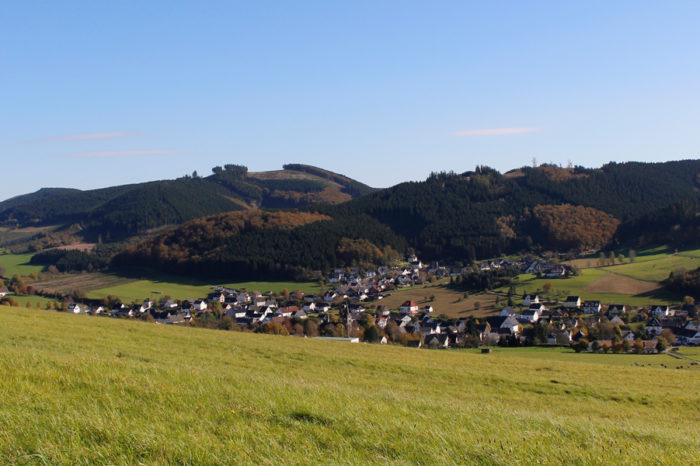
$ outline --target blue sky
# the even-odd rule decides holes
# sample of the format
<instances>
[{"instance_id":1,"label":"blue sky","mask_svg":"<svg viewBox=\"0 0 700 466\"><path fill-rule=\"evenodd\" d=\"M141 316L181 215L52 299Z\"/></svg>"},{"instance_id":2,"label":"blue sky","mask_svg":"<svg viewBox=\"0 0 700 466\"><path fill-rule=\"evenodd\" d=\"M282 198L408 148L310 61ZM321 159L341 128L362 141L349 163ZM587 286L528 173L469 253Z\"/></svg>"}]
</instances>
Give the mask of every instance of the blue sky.
<instances>
[{"instance_id":1,"label":"blue sky","mask_svg":"<svg viewBox=\"0 0 700 466\"><path fill-rule=\"evenodd\" d=\"M3 174L0 200L47 186L90 188L209 172L212 166L228 163L246 164L251 171L278 169L285 163L307 163L342 173L377 187L426 178L432 170L467 171L482 163L503 171L536 162L599 166L610 161L658 161L697 158L700 151L700 2L519 2L452 2L368 1L332 2L22 1L5 2L0 20L0 150Z\"/></svg>"}]
</instances>

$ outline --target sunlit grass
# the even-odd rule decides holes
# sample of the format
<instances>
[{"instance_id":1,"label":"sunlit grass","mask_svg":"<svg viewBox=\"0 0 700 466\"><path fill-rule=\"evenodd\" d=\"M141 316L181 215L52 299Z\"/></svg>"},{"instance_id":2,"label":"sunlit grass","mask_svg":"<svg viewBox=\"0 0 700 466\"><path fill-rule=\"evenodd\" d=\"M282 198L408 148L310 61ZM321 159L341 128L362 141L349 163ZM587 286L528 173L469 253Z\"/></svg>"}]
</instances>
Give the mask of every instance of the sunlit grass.
<instances>
[{"instance_id":1,"label":"sunlit grass","mask_svg":"<svg viewBox=\"0 0 700 466\"><path fill-rule=\"evenodd\" d=\"M174 327L112 319L49 312L0 308L0 393L0 459L5 463L144 463L148 464L199 463L405 463L594 464L638 463L692 464L700 448L697 388L700 376L697 371L587 362L587 355L571 355L567 361L544 351L537 357L523 357L523 352L484 355L463 351L434 351Z\"/></svg>"}]
</instances>

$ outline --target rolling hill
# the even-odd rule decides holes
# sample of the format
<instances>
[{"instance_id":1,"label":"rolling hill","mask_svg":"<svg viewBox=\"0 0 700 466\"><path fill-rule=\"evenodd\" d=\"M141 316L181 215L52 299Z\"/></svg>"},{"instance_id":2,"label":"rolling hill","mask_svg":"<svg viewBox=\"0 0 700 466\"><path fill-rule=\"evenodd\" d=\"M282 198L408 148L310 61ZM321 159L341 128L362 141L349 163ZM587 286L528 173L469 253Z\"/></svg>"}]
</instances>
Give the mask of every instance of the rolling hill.
<instances>
[{"instance_id":1,"label":"rolling hill","mask_svg":"<svg viewBox=\"0 0 700 466\"><path fill-rule=\"evenodd\" d=\"M302 165L289 165L283 170L272 172L248 173L247 168L235 164L223 167L214 167L212 175L205 177L187 177L85 191L70 189L42 189L35 193L16 197L0 203L0 224L17 227L78 224L84 240L96 241L98 237L105 241L118 240L166 225L174 225L192 219L222 212L258 208L288 208L323 203L340 203L373 191L370 187L351 179L319 168Z\"/></svg>"},{"instance_id":2,"label":"rolling hill","mask_svg":"<svg viewBox=\"0 0 700 466\"><path fill-rule=\"evenodd\" d=\"M487 167L461 174L447 173L433 174L426 181L404 183L339 204L307 206L303 210L325 214L328 220L290 230L277 230L254 234L230 230L204 232L198 239L223 254L206 261L199 245L181 248L181 260L177 262L177 270L203 270L231 274L290 270L327 271L333 267L386 261L385 255L376 253L388 247L403 253L409 246L424 260L464 262L535 249L570 250L597 249L616 242L632 242L625 232L636 231L636 237L647 241L656 240L670 230L686 232L676 237L696 242L699 195L696 176L700 171L700 160L656 164L638 163L610 164L597 169L566 169L550 166L527 168L503 174ZM152 249L166 237L187 237L189 226L185 225L151 241L145 242L119 256L119 264L146 265L162 270L173 270L173 261L160 261ZM346 255L340 254L341 241L354 241L357 253ZM666 212L659 222L647 220L650 212Z\"/></svg>"}]
</instances>

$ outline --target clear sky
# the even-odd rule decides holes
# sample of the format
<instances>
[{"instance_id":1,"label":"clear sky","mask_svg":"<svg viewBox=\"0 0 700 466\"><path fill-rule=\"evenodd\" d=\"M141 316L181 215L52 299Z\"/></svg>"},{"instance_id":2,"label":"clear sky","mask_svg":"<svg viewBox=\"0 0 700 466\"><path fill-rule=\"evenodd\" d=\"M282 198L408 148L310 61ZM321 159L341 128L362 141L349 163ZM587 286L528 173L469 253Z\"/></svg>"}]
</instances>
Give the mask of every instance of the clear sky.
<instances>
[{"instance_id":1,"label":"clear sky","mask_svg":"<svg viewBox=\"0 0 700 466\"><path fill-rule=\"evenodd\" d=\"M211 167L228 163L246 164L251 171L278 169L285 163L307 163L342 173L377 187L426 178L431 171L467 171L482 163L503 171L537 162L598 166L613 160L658 161L697 158L700 151L700 1L589 1L327 1L52 1L8 0L0 12L0 153L2 157L1 199L47 187L91 188L210 172Z\"/></svg>"}]
</instances>

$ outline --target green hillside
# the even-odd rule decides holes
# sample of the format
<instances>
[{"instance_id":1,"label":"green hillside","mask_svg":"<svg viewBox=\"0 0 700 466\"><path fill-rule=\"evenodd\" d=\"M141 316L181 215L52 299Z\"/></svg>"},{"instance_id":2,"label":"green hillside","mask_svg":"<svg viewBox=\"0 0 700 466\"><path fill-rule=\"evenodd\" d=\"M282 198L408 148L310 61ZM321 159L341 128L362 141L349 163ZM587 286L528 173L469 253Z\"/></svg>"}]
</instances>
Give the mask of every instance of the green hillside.
<instances>
[{"instance_id":1,"label":"green hillside","mask_svg":"<svg viewBox=\"0 0 700 466\"><path fill-rule=\"evenodd\" d=\"M326 214L330 220L292 230L260 232L210 228L199 235L197 243L176 238L190 237L191 223L167 232L130 250L116 259L119 265L146 265L161 271L231 275L243 279L265 279L266 275L276 279L309 277L316 270L326 272L337 266L357 266L386 261L382 251L388 246L401 253L411 247L422 260L461 263L507 254L547 250L595 250L614 243L618 226L623 222L627 232L636 219L675 203L665 221L636 224L634 231L647 240L655 239L671 230L687 233L673 238L684 244L694 241L699 202L695 174L700 173L699 159L656 164L644 163L609 164L598 169L564 169L548 165L502 174L487 167L478 167L475 172L433 174L423 182L404 183L339 204L307 206L301 210ZM158 245L177 242L180 257L176 262L158 252ZM354 241L353 254L344 255L339 253L349 239ZM681 229L672 220L684 222Z\"/></svg>"},{"instance_id":2,"label":"green hillside","mask_svg":"<svg viewBox=\"0 0 700 466\"><path fill-rule=\"evenodd\" d=\"M0 460L4 463L120 464L363 463L617 464L621 463L692 464L700 447L696 388L700 379L697 367L671 370L668 356L599 355L595 358L563 356L560 350L525 353L521 350L484 355L468 351L434 351L194 329L50 312L0 308L0 390L4 394L0 409Z\"/></svg>"},{"instance_id":3,"label":"green hillside","mask_svg":"<svg viewBox=\"0 0 700 466\"><path fill-rule=\"evenodd\" d=\"M299 165L290 166L285 170L273 172L275 176L266 176L266 172L248 174L246 166L228 165L224 167L213 167L211 176L187 176L173 180L164 180L85 191L62 189L43 190L0 202L0 224L17 227L79 224L82 238L93 242L100 238L106 241L122 239L160 226L178 224L191 219L228 211L256 208L290 208L311 204L344 202L364 193L371 192L372 188L343 176L317 168Z\"/></svg>"}]
</instances>

